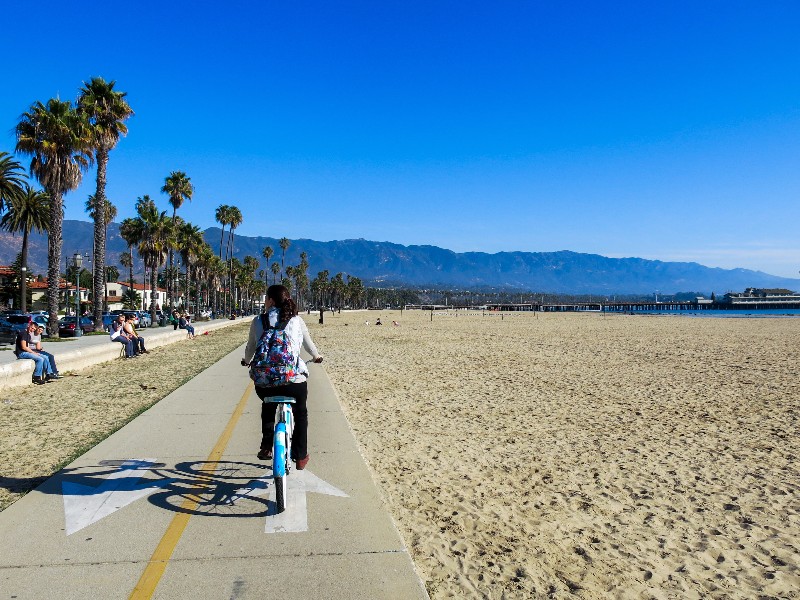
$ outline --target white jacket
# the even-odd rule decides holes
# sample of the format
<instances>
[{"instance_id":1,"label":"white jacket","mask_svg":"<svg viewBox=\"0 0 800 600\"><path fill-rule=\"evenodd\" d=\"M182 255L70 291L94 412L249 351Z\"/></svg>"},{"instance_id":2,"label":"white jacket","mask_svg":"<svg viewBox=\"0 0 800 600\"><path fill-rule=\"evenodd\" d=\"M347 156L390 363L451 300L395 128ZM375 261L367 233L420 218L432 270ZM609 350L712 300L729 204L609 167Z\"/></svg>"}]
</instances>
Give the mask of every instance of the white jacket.
<instances>
[{"instance_id":1,"label":"white jacket","mask_svg":"<svg viewBox=\"0 0 800 600\"><path fill-rule=\"evenodd\" d=\"M320 355L310 336L306 324L298 315L289 320L285 329L288 338L290 350L298 363L298 374L291 379L291 383L299 383L307 380L308 370L307 366L300 356L301 346L315 359ZM249 363L253 359L259 339L264 332L260 314L251 323L248 340L245 350L244 360ZM274 327L277 323L279 313L277 309L273 308L267 313L270 326Z\"/></svg>"}]
</instances>

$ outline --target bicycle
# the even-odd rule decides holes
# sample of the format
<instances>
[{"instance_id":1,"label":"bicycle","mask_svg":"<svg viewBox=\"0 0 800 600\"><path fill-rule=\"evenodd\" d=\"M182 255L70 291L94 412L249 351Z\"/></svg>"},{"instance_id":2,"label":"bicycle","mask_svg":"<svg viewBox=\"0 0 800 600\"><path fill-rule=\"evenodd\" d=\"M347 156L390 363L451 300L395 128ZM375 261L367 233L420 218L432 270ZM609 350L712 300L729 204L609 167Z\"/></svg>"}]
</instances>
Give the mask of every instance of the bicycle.
<instances>
[{"instance_id":1,"label":"bicycle","mask_svg":"<svg viewBox=\"0 0 800 600\"><path fill-rule=\"evenodd\" d=\"M275 396L262 399L264 403L276 403L276 411L274 425L272 454L273 458L273 476L276 493L276 513L281 513L285 511L288 494L288 476L291 470L291 442L294 429L294 421L291 404L295 403L295 399L288 396ZM241 365L249 367L250 363L241 359Z\"/></svg>"},{"instance_id":2,"label":"bicycle","mask_svg":"<svg viewBox=\"0 0 800 600\"><path fill-rule=\"evenodd\" d=\"M276 404L276 412L274 424L273 443L273 476L276 489L276 513L285 512L288 493L288 476L291 470L291 442L294 429L294 420L291 405L296 402L294 398L287 396L264 397L263 402ZM323 356L317 356L312 362L318 364L323 361ZM241 359L241 365L249 367L251 362Z\"/></svg>"},{"instance_id":3,"label":"bicycle","mask_svg":"<svg viewBox=\"0 0 800 600\"><path fill-rule=\"evenodd\" d=\"M291 470L291 441L294 428L294 421L291 406L295 401L293 397L283 396L266 397L263 402L276 404L276 411L273 442L273 476L276 493L276 513L285 512L288 489L288 477Z\"/></svg>"}]
</instances>

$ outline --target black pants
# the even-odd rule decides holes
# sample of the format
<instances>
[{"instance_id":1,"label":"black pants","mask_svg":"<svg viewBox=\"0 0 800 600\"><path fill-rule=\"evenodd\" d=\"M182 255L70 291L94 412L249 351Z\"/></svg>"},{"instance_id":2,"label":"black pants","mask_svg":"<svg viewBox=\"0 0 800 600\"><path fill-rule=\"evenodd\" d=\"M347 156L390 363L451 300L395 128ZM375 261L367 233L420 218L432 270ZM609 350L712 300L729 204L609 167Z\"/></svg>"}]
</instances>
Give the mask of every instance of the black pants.
<instances>
[{"instance_id":1,"label":"black pants","mask_svg":"<svg viewBox=\"0 0 800 600\"><path fill-rule=\"evenodd\" d=\"M136 354L142 353L146 351L144 342L144 338L140 336L133 338L132 343L133 341L133 346Z\"/></svg>"},{"instance_id":2,"label":"black pants","mask_svg":"<svg viewBox=\"0 0 800 600\"><path fill-rule=\"evenodd\" d=\"M307 446L308 413L307 408L307 382L301 383L292 383L281 386L264 388L260 387L255 388L257 394L260 399L277 396L288 396L294 398L296 402L291 406L295 421L294 432L292 438L292 459L304 458L308 455ZM272 403L263 403L261 412L262 430L262 437L261 448L272 448L273 440L276 405Z\"/></svg>"}]
</instances>

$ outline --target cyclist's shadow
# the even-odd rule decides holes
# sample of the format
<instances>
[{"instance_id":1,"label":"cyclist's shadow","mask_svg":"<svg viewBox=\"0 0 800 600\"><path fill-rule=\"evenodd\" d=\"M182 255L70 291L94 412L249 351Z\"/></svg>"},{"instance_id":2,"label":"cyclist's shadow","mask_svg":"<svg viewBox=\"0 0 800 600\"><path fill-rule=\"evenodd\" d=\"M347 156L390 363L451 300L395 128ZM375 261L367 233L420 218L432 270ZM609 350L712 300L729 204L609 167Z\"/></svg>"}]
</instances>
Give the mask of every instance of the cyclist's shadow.
<instances>
[{"instance_id":1,"label":"cyclist's shadow","mask_svg":"<svg viewBox=\"0 0 800 600\"><path fill-rule=\"evenodd\" d=\"M274 500L269 499L269 489L272 485L272 469L262 464L228 461L218 463L206 461L185 461L167 469L151 469L152 473L169 482L162 489L148 496L148 501L154 505L174 512L204 516L243 518L266 516L274 511Z\"/></svg>"}]
</instances>

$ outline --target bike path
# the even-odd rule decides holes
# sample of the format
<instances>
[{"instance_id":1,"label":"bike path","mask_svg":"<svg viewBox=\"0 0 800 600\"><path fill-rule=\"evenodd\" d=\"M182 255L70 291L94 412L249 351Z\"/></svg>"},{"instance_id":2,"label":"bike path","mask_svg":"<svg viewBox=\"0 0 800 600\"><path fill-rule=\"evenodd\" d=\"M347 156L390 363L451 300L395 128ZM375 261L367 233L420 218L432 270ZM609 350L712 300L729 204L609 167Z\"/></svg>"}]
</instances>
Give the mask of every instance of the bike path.
<instances>
[{"instance_id":1,"label":"bike path","mask_svg":"<svg viewBox=\"0 0 800 600\"><path fill-rule=\"evenodd\" d=\"M309 447L312 459L305 471L293 471L290 477L290 505L284 514L275 516L270 461L262 462L254 457L260 442L260 403L239 360L243 349L236 350L174 392L0 514L0 596L7 598L203 598L364 599L428 597L364 462L329 379L321 367L312 365L309 383Z\"/></svg>"}]
</instances>

